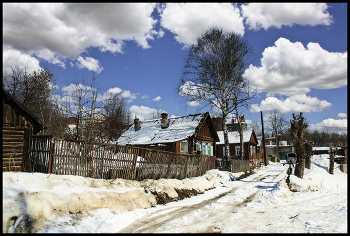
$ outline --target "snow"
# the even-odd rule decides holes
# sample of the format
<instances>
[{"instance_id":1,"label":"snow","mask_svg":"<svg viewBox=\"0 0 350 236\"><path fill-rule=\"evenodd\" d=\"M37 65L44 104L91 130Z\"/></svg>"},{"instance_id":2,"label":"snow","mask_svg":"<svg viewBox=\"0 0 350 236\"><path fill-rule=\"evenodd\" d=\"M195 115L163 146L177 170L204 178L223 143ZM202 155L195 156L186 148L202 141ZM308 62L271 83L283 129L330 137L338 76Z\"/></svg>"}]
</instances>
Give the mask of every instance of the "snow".
<instances>
[{"instance_id":1,"label":"snow","mask_svg":"<svg viewBox=\"0 0 350 236\"><path fill-rule=\"evenodd\" d=\"M285 182L288 165L272 162L255 170L254 173L243 179L236 179L244 173L232 173L215 169L208 171L202 176L182 180L168 179L136 181L119 179L113 180L104 180L78 176L35 173L3 172L3 232L23 232L30 231L40 233L132 233L142 232L167 233L197 233L201 232L242 233L347 233L347 174L340 172L339 165L335 163L334 175L328 174L329 154L313 155L311 170L305 169L303 180L291 175L290 190ZM177 189L195 190L200 194L161 205L156 205L156 197L150 192L167 193L170 198L178 197ZM30 217L32 225L28 226L28 217Z\"/></svg>"},{"instance_id":2,"label":"snow","mask_svg":"<svg viewBox=\"0 0 350 236\"><path fill-rule=\"evenodd\" d=\"M231 131L233 132L228 132L228 135L229 143L238 143L240 142L240 138L239 133L238 131ZM243 133L243 142L249 142L252 134L252 130L244 130ZM223 131L218 131L217 133L219 137L220 141L221 142L216 142L216 144L224 144L224 136Z\"/></svg>"},{"instance_id":3,"label":"snow","mask_svg":"<svg viewBox=\"0 0 350 236\"><path fill-rule=\"evenodd\" d=\"M168 121L169 126L165 129L161 129L161 119L157 119L142 121L140 123L140 129L136 132L133 124L127 131L126 130L123 134L116 142L121 145L131 144L129 145L146 144L152 144L173 142L185 139L190 136L194 134L196 129L204 117L206 113L201 113L199 114L180 117L169 118Z\"/></svg>"}]
</instances>

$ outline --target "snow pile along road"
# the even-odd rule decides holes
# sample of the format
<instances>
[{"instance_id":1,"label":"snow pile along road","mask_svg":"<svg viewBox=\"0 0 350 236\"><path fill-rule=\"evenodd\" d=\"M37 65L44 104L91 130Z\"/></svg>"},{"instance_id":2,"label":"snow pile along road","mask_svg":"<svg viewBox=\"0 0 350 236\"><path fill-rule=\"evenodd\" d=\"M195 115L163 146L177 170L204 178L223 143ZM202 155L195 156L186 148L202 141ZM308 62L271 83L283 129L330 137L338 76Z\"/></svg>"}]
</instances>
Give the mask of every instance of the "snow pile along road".
<instances>
[{"instance_id":1,"label":"snow pile along road","mask_svg":"<svg viewBox=\"0 0 350 236\"><path fill-rule=\"evenodd\" d=\"M64 175L52 175L36 173L3 173L3 232L87 233L143 232L178 233L217 232L227 233L292 232L330 232L347 233L347 175L341 172L336 163L334 175L328 174L328 155L312 156L312 165L310 170L305 169L304 178L300 179L292 175L290 189L285 182L287 166L280 163L271 163L258 169L251 175L242 179L237 179L242 173L232 173L224 171L210 170L203 176L181 180L169 179L134 181L118 179L112 181Z\"/></svg>"}]
</instances>

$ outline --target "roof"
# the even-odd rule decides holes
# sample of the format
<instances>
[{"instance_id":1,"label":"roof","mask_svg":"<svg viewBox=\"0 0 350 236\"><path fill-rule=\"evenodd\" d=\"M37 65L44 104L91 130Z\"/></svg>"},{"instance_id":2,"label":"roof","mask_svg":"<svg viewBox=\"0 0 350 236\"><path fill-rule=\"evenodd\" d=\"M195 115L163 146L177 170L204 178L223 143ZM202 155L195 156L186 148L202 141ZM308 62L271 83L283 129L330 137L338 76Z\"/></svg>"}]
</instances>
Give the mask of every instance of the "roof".
<instances>
[{"instance_id":1,"label":"roof","mask_svg":"<svg viewBox=\"0 0 350 236\"><path fill-rule=\"evenodd\" d=\"M209 121L208 124L212 136L214 137L215 141L219 140L210 118L209 112L179 117L172 118L168 118L168 122L169 126L163 130L161 127L161 119L157 119L142 121L140 123L141 128L137 131L135 131L135 126L134 124L127 129L117 141L118 144L123 145L129 144L130 145L141 145L148 144L167 143L174 142L185 139L192 136L196 137L198 132L202 125L205 120Z\"/></svg>"},{"instance_id":2,"label":"roof","mask_svg":"<svg viewBox=\"0 0 350 236\"><path fill-rule=\"evenodd\" d=\"M238 143L240 142L240 138L239 133L238 131L230 131L232 132L228 132L229 143ZM243 142L249 142L251 137L253 133L253 130L244 130L243 133ZM220 140L221 141L217 142L215 143L219 145L221 144L224 144L224 136L223 131L219 131L217 132Z\"/></svg>"}]
</instances>

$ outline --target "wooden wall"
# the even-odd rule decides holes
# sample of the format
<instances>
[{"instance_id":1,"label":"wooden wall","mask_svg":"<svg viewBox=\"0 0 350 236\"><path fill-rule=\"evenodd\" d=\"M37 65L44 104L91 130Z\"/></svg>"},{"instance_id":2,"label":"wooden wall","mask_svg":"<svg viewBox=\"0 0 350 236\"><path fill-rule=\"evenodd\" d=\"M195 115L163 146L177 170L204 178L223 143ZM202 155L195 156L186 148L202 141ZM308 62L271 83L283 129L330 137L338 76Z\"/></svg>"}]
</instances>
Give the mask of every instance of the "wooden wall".
<instances>
[{"instance_id":1,"label":"wooden wall","mask_svg":"<svg viewBox=\"0 0 350 236\"><path fill-rule=\"evenodd\" d=\"M3 100L3 171L21 171L30 172L30 167L29 152L31 136L33 135L33 132L38 132L38 126L36 120L20 105L13 98L9 96L4 92L2 96Z\"/></svg>"}]
</instances>

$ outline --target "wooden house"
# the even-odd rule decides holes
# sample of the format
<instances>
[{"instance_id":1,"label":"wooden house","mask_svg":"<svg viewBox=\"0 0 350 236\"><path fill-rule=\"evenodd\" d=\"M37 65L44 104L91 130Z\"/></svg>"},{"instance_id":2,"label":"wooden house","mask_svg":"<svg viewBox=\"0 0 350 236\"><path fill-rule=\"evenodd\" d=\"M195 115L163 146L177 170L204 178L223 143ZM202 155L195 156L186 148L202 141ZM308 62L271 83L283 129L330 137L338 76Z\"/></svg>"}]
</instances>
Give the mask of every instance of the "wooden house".
<instances>
[{"instance_id":1,"label":"wooden house","mask_svg":"<svg viewBox=\"0 0 350 236\"><path fill-rule=\"evenodd\" d=\"M46 128L39 119L38 119L30 112L17 100L3 88L3 93L2 97L3 101L3 157L3 171L19 171L30 172L30 166L29 153L31 137Z\"/></svg>"},{"instance_id":2,"label":"wooden house","mask_svg":"<svg viewBox=\"0 0 350 236\"><path fill-rule=\"evenodd\" d=\"M157 119L142 121L135 117L134 123L121 136L117 141L118 144L123 145L131 145L141 147L180 153L186 153L190 154L199 153L211 156L214 156L216 152L216 142L220 141L213 124L209 112L179 117L169 118L167 113L163 113L161 119Z\"/></svg>"},{"instance_id":3,"label":"wooden house","mask_svg":"<svg viewBox=\"0 0 350 236\"><path fill-rule=\"evenodd\" d=\"M249 160L252 155L258 152L257 147L258 141L256 136L254 130L244 130L243 133L243 144L244 156L244 160ZM240 157L240 138L239 133L238 131L234 131L232 132L228 132L229 145L230 149L230 157L233 159L239 159ZM220 141L216 143L216 157L218 158L222 158L224 153L225 148L224 141L224 136L223 131L217 131L218 135L220 139Z\"/></svg>"}]
</instances>

